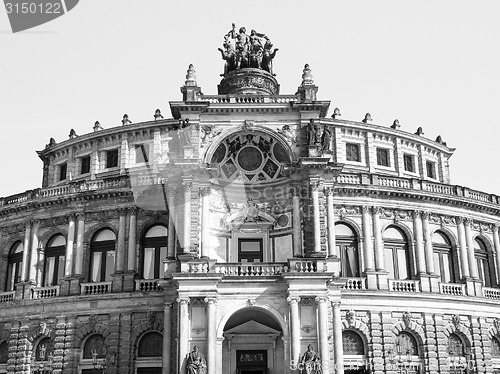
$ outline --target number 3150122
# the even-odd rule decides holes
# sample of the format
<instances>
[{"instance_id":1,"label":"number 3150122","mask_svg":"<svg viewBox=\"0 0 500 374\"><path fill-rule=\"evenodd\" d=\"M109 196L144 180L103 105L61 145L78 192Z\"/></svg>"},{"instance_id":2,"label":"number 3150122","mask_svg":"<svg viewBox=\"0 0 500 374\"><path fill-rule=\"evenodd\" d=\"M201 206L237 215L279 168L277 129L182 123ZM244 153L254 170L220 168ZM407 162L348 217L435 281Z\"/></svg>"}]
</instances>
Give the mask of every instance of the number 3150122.
<instances>
[{"instance_id":1,"label":"number 3150122","mask_svg":"<svg viewBox=\"0 0 500 374\"><path fill-rule=\"evenodd\" d=\"M38 13L39 14L61 14L62 12L61 3L32 3L26 2L28 3L5 3L6 8L8 14L12 13L23 14L31 13L32 14Z\"/></svg>"}]
</instances>

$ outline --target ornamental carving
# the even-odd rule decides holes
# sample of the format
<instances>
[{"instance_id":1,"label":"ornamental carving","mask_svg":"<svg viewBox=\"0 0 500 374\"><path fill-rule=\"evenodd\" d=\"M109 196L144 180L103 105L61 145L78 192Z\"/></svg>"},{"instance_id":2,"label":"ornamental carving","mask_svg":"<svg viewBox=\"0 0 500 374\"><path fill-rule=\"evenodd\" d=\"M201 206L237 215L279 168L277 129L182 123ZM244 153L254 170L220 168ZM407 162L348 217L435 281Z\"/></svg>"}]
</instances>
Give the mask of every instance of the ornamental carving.
<instances>
[{"instance_id":1,"label":"ornamental carving","mask_svg":"<svg viewBox=\"0 0 500 374\"><path fill-rule=\"evenodd\" d=\"M302 327L301 325L301 330L308 334L315 330L315 327L311 325L303 325Z\"/></svg>"},{"instance_id":2,"label":"ornamental carving","mask_svg":"<svg viewBox=\"0 0 500 374\"><path fill-rule=\"evenodd\" d=\"M277 130L278 133L281 134L286 141L290 146L298 146L298 140L296 131L295 127L291 127L288 125L284 125L282 128Z\"/></svg>"},{"instance_id":3,"label":"ornamental carving","mask_svg":"<svg viewBox=\"0 0 500 374\"><path fill-rule=\"evenodd\" d=\"M497 331L497 333L500 333L500 320L499 318L495 318L493 321L493 324Z\"/></svg>"},{"instance_id":4,"label":"ornamental carving","mask_svg":"<svg viewBox=\"0 0 500 374\"><path fill-rule=\"evenodd\" d=\"M213 141L213 139L221 133L221 129L217 129L212 125L201 125L200 128L200 148L202 149Z\"/></svg>"},{"instance_id":5,"label":"ornamental carving","mask_svg":"<svg viewBox=\"0 0 500 374\"><path fill-rule=\"evenodd\" d=\"M314 297L304 297L300 298L300 304L306 306L312 306L316 305L316 302Z\"/></svg>"},{"instance_id":6,"label":"ornamental carving","mask_svg":"<svg viewBox=\"0 0 500 374\"><path fill-rule=\"evenodd\" d=\"M411 323L411 313L407 312L404 312L402 318L403 322L407 329L409 327Z\"/></svg>"},{"instance_id":7,"label":"ornamental carving","mask_svg":"<svg viewBox=\"0 0 500 374\"><path fill-rule=\"evenodd\" d=\"M346 314L346 320L349 326L352 326L356 320L355 311L351 309L352 310L347 311Z\"/></svg>"},{"instance_id":8,"label":"ornamental carving","mask_svg":"<svg viewBox=\"0 0 500 374\"><path fill-rule=\"evenodd\" d=\"M454 325L455 329L458 329L461 323L460 315L456 314L452 316L451 321L452 319L452 324Z\"/></svg>"}]
</instances>

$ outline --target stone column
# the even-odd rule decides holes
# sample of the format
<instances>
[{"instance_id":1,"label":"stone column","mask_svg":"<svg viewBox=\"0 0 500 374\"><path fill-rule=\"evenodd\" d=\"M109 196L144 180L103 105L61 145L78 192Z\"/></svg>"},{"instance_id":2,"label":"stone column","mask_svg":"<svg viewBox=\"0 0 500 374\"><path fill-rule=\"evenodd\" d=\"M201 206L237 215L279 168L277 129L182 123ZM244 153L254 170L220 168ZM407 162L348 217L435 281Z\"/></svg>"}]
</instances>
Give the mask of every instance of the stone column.
<instances>
[{"instance_id":1,"label":"stone column","mask_svg":"<svg viewBox=\"0 0 500 374\"><path fill-rule=\"evenodd\" d=\"M381 211L383 210L379 207L372 207L372 214L373 226L375 242L375 255L376 271L385 271L384 254L384 247L382 237L380 218Z\"/></svg>"},{"instance_id":2,"label":"stone column","mask_svg":"<svg viewBox=\"0 0 500 374\"><path fill-rule=\"evenodd\" d=\"M77 236L76 243L75 266L75 276L83 276L83 265L84 245L85 223L85 213L77 213Z\"/></svg>"},{"instance_id":3,"label":"stone column","mask_svg":"<svg viewBox=\"0 0 500 374\"><path fill-rule=\"evenodd\" d=\"M21 276L21 281L24 282L28 280L29 272L29 262L30 262L28 257L30 246L31 239L32 221L30 220L26 222L25 227L25 233L23 247L23 260Z\"/></svg>"},{"instance_id":4,"label":"stone column","mask_svg":"<svg viewBox=\"0 0 500 374\"><path fill-rule=\"evenodd\" d=\"M64 277L71 277L72 275L73 264L73 260L75 232L75 216L71 214L68 218L68 231L66 245L66 251L65 268Z\"/></svg>"},{"instance_id":5,"label":"stone column","mask_svg":"<svg viewBox=\"0 0 500 374\"><path fill-rule=\"evenodd\" d=\"M339 254L336 247L335 218L334 210L333 191L333 187L325 188L325 193L327 197L327 217L328 239L328 253L329 257L336 257L340 258L340 252Z\"/></svg>"},{"instance_id":6,"label":"stone column","mask_svg":"<svg viewBox=\"0 0 500 374\"><path fill-rule=\"evenodd\" d=\"M342 330L340 304L338 301L337 303L332 303L333 311L333 332L334 342L335 374L344 374L343 357Z\"/></svg>"},{"instance_id":7,"label":"stone column","mask_svg":"<svg viewBox=\"0 0 500 374\"><path fill-rule=\"evenodd\" d=\"M182 252L186 254L190 254L191 234L191 199L192 183L187 181L183 182L184 192L184 220L183 245Z\"/></svg>"},{"instance_id":8,"label":"stone column","mask_svg":"<svg viewBox=\"0 0 500 374\"><path fill-rule=\"evenodd\" d=\"M474 243L472 237L472 233L471 229L472 219L468 218L465 221L465 233L467 245L467 249L469 266L470 276L474 279L479 279L478 269L475 257L474 248Z\"/></svg>"},{"instance_id":9,"label":"stone column","mask_svg":"<svg viewBox=\"0 0 500 374\"><path fill-rule=\"evenodd\" d=\"M40 286L42 285L37 283L37 279L38 257L38 248L39 244L38 235L40 223L37 219L32 223L31 238L31 254L29 270L29 281Z\"/></svg>"},{"instance_id":10,"label":"stone column","mask_svg":"<svg viewBox=\"0 0 500 374\"><path fill-rule=\"evenodd\" d=\"M126 221L126 209L119 209L119 218L118 237L117 241L116 262L116 272L122 272L124 269L125 249Z\"/></svg>"},{"instance_id":11,"label":"stone column","mask_svg":"<svg viewBox=\"0 0 500 374\"><path fill-rule=\"evenodd\" d=\"M290 361L298 365L300 353L300 330L299 309L299 305L300 297L288 297L287 300L290 306L290 324L291 352L291 356Z\"/></svg>"},{"instance_id":12,"label":"stone column","mask_svg":"<svg viewBox=\"0 0 500 374\"><path fill-rule=\"evenodd\" d=\"M494 224L492 227L493 236L494 246L496 257L496 265L497 271L497 285L500 284L500 245L499 228L499 224Z\"/></svg>"},{"instance_id":13,"label":"stone column","mask_svg":"<svg viewBox=\"0 0 500 374\"><path fill-rule=\"evenodd\" d=\"M187 297L177 298L177 300L179 307L179 319L178 317L179 335L178 343L179 345L178 350L179 354L178 361L178 374L185 373L186 364L185 361L186 357L189 352L189 331L190 327L189 316L189 298Z\"/></svg>"},{"instance_id":14,"label":"stone column","mask_svg":"<svg viewBox=\"0 0 500 374\"><path fill-rule=\"evenodd\" d=\"M329 354L328 331L328 311L327 300L328 300L326 296L322 296L314 298L318 304L318 324L319 346L319 351L321 359L322 374L330 374L329 363Z\"/></svg>"},{"instance_id":15,"label":"stone column","mask_svg":"<svg viewBox=\"0 0 500 374\"><path fill-rule=\"evenodd\" d=\"M319 192L320 182L314 182L311 187L312 189L313 216L313 225L314 231L313 229L314 241L314 247L313 251L317 253L321 252L321 236L320 215L319 196Z\"/></svg>"},{"instance_id":16,"label":"stone column","mask_svg":"<svg viewBox=\"0 0 500 374\"><path fill-rule=\"evenodd\" d=\"M293 199L292 197L293 205L293 233L292 231L293 239L293 257L297 258L303 256L302 247L302 233L301 226L302 226L300 210L300 192L297 186L293 190Z\"/></svg>"},{"instance_id":17,"label":"stone column","mask_svg":"<svg viewBox=\"0 0 500 374\"><path fill-rule=\"evenodd\" d=\"M421 211L412 211L413 221L413 225L415 241L416 252L417 258L417 270L419 274L426 274L426 265L424 248L423 239L423 231L421 215Z\"/></svg>"},{"instance_id":18,"label":"stone column","mask_svg":"<svg viewBox=\"0 0 500 374\"><path fill-rule=\"evenodd\" d=\"M429 275L434 275L435 273L433 250L432 244L431 231L429 225L429 219L430 213L425 211L422 215L423 219L422 219L424 238L424 244L426 263L426 270Z\"/></svg>"},{"instance_id":19,"label":"stone column","mask_svg":"<svg viewBox=\"0 0 500 374\"><path fill-rule=\"evenodd\" d=\"M372 236L371 221L370 212L371 208L368 206L362 206L362 217L363 241L363 245L365 260L365 271L370 271L374 270L374 262L373 241Z\"/></svg>"},{"instance_id":20,"label":"stone column","mask_svg":"<svg viewBox=\"0 0 500 374\"><path fill-rule=\"evenodd\" d=\"M216 317L217 297L208 297L204 299L207 304L207 367L208 371L207 374L216 374L216 353L217 337L216 326L217 322Z\"/></svg>"},{"instance_id":21,"label":"stone column","mask_svg":"<svg viewBox=\"0 0 500 374\"><path fill-rule=\"evenodd\" d=\"M136 241L137 219L137 212L135 208L132 208L129 212L129 240L128 245L127 266L127 270L131 272L135 272L136 247Z\"/></svg>"},{"instance_id":22,"label":"stone column","mask_svg":"<svg viewBox=\"0 0 500 374\"><path fill-rule=\"evenodd\" d=\"M202 210L201 214L202 218L201 230L201 257L210 257L209 249L210 235L210 230L209 232L210 226L210 191L211 189L210 186L207 187L200 188Z\"/></svg>"},{"instance_id":23,"label":"stone column","mask_svg":"<svg viewBox=\"0 0 500 374\"><path fill-rule=\"evenodd\" d=\"M167 257L171 258L175 257L176 233L175 222L175 216L176 212L175 210L177 187L168 187L168 207L169 211L168 234L168 244Z\"/></svg>"},{"instance_id":24,"label":"stone column","mask_svg":"<svg viewBox=\"0 0 500 374\"><path fill-rule=\"evenodd\" d=\"M171 321L172 309L173 302L164 302L164 317L163 340L162 367L162 374L171 374L171 351L172 325Z\"/></svg>"},{"instance_id":25,"label":"stone column","mask_svg":"<svg viewBox=\"0 0 500 374\"><path fill-rule=\"evenodd\" d=\"M462 270L462 274L463 278L469 278L470 276L468 257L467 250L467 245L465 233L464 221L463 217L457 217L457 226L459 246L460 260Z\"/></svg>"}]
</instances>

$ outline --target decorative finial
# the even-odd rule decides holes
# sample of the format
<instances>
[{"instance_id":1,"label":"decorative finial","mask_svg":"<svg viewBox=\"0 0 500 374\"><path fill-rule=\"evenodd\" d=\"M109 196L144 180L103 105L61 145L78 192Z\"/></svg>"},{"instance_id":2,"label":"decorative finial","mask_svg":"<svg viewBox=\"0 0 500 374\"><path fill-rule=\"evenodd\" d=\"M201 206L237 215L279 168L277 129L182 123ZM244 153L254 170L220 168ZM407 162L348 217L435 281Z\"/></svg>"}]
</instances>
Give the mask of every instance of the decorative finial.
<instances>
[{"instance_id":1,"label":"decorative finial","mask_svg":"<svg viewBox=\"0 0 500 374\"><path fill-rule=\"evenodd\" d=\"M311 73L311 69L309 68L309 64L306 63L303 70L302 81L302 85L310 85L314 83L312 74Z\"/></svg>"},{"instance_id":2,"label":"decorative finial","mask_svg":"<svg viewBox=\"0 0 500 374\"><path fill-rule=\"evenodd\" d=\"M56 145L57 144L54 138L51 137L49 140L49 142L46 146L45 148L48 148Z\"/></svg>"},{"instance_id":3,"label":"decorative finial","mask_svg":"<svg viewBox=\"0 0 500 374\"><path fill-rule=\"evenodd\" d=\"M73 129L71 129L69 134L69 138L72 139L78 136L76 133L77 132Z\"/></svg>"},{"instance_id":4,"label":"decorative finial","mask_svg":"<svg viewBox=\"0 0 500 374\"><path fill-rule=\"evenodd\" d=\"M391 128L395 129L399 129L401 127L398 119L395 119L392 125L391 124Z\"/></svg>"},{"instance_id":5,"label":"decorative finial","mask_svg":"<svg viewBox=\"0 0 500 374\"><path fill-rule=\"evenodd\" d=\"M160 109L156 109L154 116L155 121L157 121L164 118L161 113Z\"/></svg>"},{"instance_id":6,"label":"decorative finial","mask_svg":"<svg viewBox=\"0 0 500 374\"><path fill-rule=\"evenodd\" d=\"M122 121L122 125L127 125L132 123L131 119L130 121L128 116L129 115L125 114L124 113Z\"/></svg>"},{"instance_id":7,"label":"decorative finial","mask_svg":"<svg viewBox=\"0 0 500 374\"><path fill-rule=\"evenodd\" d=\"M335 119L336 118L341 116L341 113L339 108L336 108L335 107L334 112L331 117Z\"/></svg>"},{"instance_id":8,"label":"decorative finial","mask_svg":"<svg viewBox=\"0 0 500 374\"><path fill-rule=\"evenodd\" d=\"M103 129L104 128L100 125L99 121L96 121L93 127L94 132L96 132Z\"/></svg>"},{"instance_id":9,"label":"decorative finial","mask_svg":"<svg viewBox=\"0 0 500 374\"><path fill-rule=\"evenodd\" d=\"M365 116L365 118L361 121L364 123L369 123L367 122L372 121L372 118L370 113L366 113Z\"/></svg>"},{"instance_id":10,"label":"decorative finial","mask_svg":"<svg viewBox=\"0 0 500 374\"><path fill-rule=\"evenodd\" d=\"M443 141L441 136L439 135L438 135L435 141L440 144L445 145L443 146L447 146L447 143Z\"/></svg>"},{"instance_id":11,"label":"decorative finial","mask_svg":"<svg viewBox=\"0 0 500 374\"><path fill-rule=\"evenodd\" d=\"M420 136L424 135L424 133L422 127L418 127L417 132L416 130L415 134Z\"/></svg>"},{"instance_id":12,"label":"decorative finial","mask_svg":"<svg viewBox=\"0 0 500 374\"><path fill-rule=\"evenodd\" d=\"M193 64L190 64L188 68L186 77L185 86L197 86L195 72Z\"/></svg>"}]
</instances>

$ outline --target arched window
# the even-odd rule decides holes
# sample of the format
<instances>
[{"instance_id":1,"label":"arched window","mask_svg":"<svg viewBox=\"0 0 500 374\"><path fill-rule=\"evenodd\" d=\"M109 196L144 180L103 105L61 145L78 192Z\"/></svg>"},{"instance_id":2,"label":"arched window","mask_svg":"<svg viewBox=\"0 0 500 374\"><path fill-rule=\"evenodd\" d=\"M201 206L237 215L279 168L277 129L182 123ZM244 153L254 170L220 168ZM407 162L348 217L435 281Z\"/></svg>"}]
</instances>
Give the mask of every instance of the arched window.
<instances>
[{"instance_id":1,"label":"arched window","mask_svg":"<svg viewBox=\"0 0 500 374\"><path fill-rule=\"evenodd\" d=\"M342 331L342 337L343 351L345 355L364 355L365 353L363 340L359 334L355 332L350 330Z\"/></svg>"},{"instance_id":2,"label":"arched window","mask_svg":"<svg viewBox=\"0 0 500 374\"><path fill-rule=\"evenodd\" d=\"M491 346L490 350L491 354L492 357L498 359L500 358L500 342L497 337L493 337L491 340Z\"/></svg>"},{"instance_id":3,"label":"arched window","mask_svg":"<svg viewBox=\"0 0 500 374\"><path fill-rule=\"evenodd\" d=\"M22 263L24 247L23 243L19 241L14 244L11 248L8 258L8 264L6 284L6 291L13 291L16 283L18 283L21 281L21 277L23 262Z\"/></svg>"},{"instance_id":4,"label":"arched window","mask_svg":"<svg viewBox=\"0 0 500 374\"><path fill-rule=\"evenodd\" d=\"M403 354L414 356L419 356L418 345L416 340L414 336L406 331L403 331L397 335L396 343L397 351Z\"/></svg>"},{"instance_id":5,"label":"arched window","mask_svg":"<svg viewBox=\"0 0 500 374\"><path fill-rule=\"evenodd\" d=\"M40 340L36 346L35 353L34 361L37 362L41 362L53 360L52 359L54 347L53 346L53 342L49 337L45 337Z\"/></svg>"},{"instance_id":6,"label":"arched window","mask_svg":"<svg viewBox=\"0 0 500 374\"><path fill-rule=\"evenodd\" d=\"M454 268L454 263L452 255L452 248L451 243L448 237L443 233L437 230L432 237L432 241L434 261L435 273L441 277L441 282L448 283L455 283Z\"/></svg>"},{"instance_id":7,"label":"arched window","mask_svg":"<svg viewBox=\"0 0 500 374\"><path fill-rule=\"evenodd\" d=\"M103 336L99 334L96 334L89 337L86 341L84 345L83 354L83 359L92 359L96 358L99 359L106 358L106 349L105 340Z\"/></svg>"},{"instance_id":8,"label":"arched window","mask_svg":"<svg viewBox=\"0 0 500 374\"><path fill-rule=\"evenodd\" d=\"M140 357L162 357L163 343L163 338L161 334L157 332L149 332L142 337L139 342L137 356Z\"/></svg>"},{"instance_id":9,"label":"arched window","mask_svg":"<svg viewBox=\"0 0 500 374\"><path fill-rule=\"evenodd\" d=\"M451 334L448 340L448 351L450 366L450 373L455 374L459 374L466 373L467 364L466 351L466 347L462 339L456 334Z\"/></svg>"},{"instance_id":10,"label":"arched window","mask_svg":"<svg viewBox=\"0 0 500 374\"><path fill-rule=\"evenodd\" d=\"M3 341L0 345L0 364L6 364L8 360L8 352L9 354L8 347L8 343L7 341Z\"/></svg>"},{"instance_id":11,"label":"arched window","mask_svg":"<svg viewBox=\"0 0 500 374\"><path fill-rule=\"evenodd\" d=\"M383 233L384 245L384 252L385 270L389 272L388 277L391 279L411 279L410 261L406 235L398 228L390 225Z\"/></svg>"},{"instance_id":12,"label":"arched window","mask_svg":"<svg viewBox=\"0 0 500 374\"><path fill-rule=\"evenodd\" d=\"M97 232L92 239L90 249L90 271L89 280L92 282L97 282L112 281L112 275L115 270L115 243L116 237L113 231L109 229L104 229Z\"/></svg>"},{"instance_id":13,"label":"arched window","mask_svg":"<svg viewBox=\"0 0 500 374\"><path fill-rule=\"evenodd\" d=\"M142 241L141 260L141 264L142 274L144 279L156 279L163 278L163 261L167 255L167 228L161 225L157 225L150 228L146 233Z\"/></svg>"},{"instance_id":14,"label":"arched window","mask_svg":"<svg viewBox=\"0 0 500 374\"><path fill-rule=\"evenodd\" d=\"M359 264L358 245L356 235L352 229L347 225L343 223L338 223L335 225L336 243L337 251L340 255L341 261L341 270L340 277L360 277Z\"/></svg>"},{"instance_id":15,"label":"arched window","mask_svg":"<svg viewBox=\"0 0 500 374\"><path fill-rule=\"evenodd\" d=\"M484 286L488 287L492 287L495 283L495 271L493 261L491 261L489 253L485 244L483 240L479 238L475 238L474 243L474 251L477 264L479 277L483 282Z\"/></svg>"},{"instance_id":16,"label":"arched window","mask_svg":"<svg viewBox=\"0 0 500 374\"><path fill-rule=\"evenodd\" d=\"M66 244L66 240L63 236L59 234L51 238L49 241L45 251L45 260L44 271L43 286L50 286L57 285L60 279L64 277L65 257Z\"/></svg>"}]
</instances>

